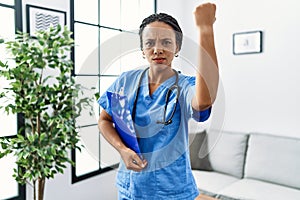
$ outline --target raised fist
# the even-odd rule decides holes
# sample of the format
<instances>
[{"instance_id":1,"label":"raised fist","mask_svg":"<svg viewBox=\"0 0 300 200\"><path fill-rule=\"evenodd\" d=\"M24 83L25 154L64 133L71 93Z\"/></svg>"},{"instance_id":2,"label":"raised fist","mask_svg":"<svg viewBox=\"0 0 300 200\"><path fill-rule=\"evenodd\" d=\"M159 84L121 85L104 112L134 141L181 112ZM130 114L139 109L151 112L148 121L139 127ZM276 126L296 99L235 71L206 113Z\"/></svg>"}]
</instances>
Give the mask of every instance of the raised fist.
<instances>
[{"instance_id":1,"label":"raised fist","mask_svg":"<svg viewBox=\"0 0 300 200\"><path fill-rule=\"evenodd\" d=\"M199 27L208 26L212 26L216 19L215 15L216 9L216 5L212 3L203 3L205 4L201 4L195 8L194 14L196 25Z\"/></svg>"}]
</instances>

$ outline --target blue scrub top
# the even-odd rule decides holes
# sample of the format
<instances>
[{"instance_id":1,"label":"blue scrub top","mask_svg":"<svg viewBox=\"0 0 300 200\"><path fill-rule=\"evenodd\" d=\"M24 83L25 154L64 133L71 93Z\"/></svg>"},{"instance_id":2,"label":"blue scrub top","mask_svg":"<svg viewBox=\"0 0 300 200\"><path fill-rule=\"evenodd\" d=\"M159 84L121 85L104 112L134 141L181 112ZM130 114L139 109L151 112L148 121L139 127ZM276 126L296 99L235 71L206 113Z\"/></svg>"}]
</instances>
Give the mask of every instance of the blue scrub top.
<instances>
[{"instance_id":1,"label":"blue scrub top","mask_svg":"<svg viewBox=\"0 0 300 200\"><path fill-rule=\"evenodd\" d=\"M157 121L163 119L166 96L169 89L175 84L176 76L172 76L159 86L152 95L149 95L148 78L148 71L142 78L136 106L136 115L134 121L134 128L139 140L138 140L141 153L148 163L147 167L141 172L137 172L126 169L125 165L121 160L116 178L116 182L120 193L130 199L145 200L156 199L193 200L199 193L192 174L190 165L188 135L188 121L191 117L200 122L207 120L211 112L211 108L204 111L194 111L191 105L191 102L194 95L195 85L195 77L191 77L180 74L178 82L179 90L176 89L172 91L166 111L166 119L169 119L172 111L175 107L176 93L180 91L179 97L172 123L168 125L158 124ZM124 73L109 87L107 91L118 94L127 98L127 113L131 113L138 85L143 70L133 70ZM99 98L98 102L112 117L112 107L106 92Z\"/></svg>"}]
</instances>

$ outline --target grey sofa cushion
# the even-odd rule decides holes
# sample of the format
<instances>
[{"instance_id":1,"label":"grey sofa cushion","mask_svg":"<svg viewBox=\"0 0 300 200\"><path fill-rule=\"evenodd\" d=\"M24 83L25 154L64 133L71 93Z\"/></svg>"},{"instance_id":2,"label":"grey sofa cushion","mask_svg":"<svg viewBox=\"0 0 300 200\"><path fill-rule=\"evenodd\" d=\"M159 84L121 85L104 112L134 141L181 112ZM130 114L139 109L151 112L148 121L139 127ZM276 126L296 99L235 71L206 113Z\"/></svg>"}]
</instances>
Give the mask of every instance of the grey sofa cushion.
<instances>
[{"instance_id":1,"label":"grey sofa cushion","mask_svg":"<svg viewBox=\"0 0 300 200\"><path fill-rule=\"evenodd\" d=\"M193 170L192 172L193 174L198 188L201 193L206 194L210 196L215 196L225 187L226 187L239 180L238 178L228 175L219 173L217 172L203 171L197 170Z\"/></svg>"},{"instance_id":2,"label":"grey sofa cushion","mask_svg":"<svg viewBox=\"0 0 300 200\"><path fill-rule=\"evenodd\" d=\"M270 135L258 134L251 134L249 144L245 168L245 177L250 178L258 179L275 183L297 188L300 189L300 139L275 136Z\"/></svg>"},{"instance_id":3,"label":"grey sofa cushion","mask_svg":"<svg viewBox=\"0 0 300 200\"><path fill-rule=\"evenodd\" d=\"M208 147L207 146L207 138L206 140L207 135L205 131L200 131L202 132L194 133L190 133L189 135L189 139L190 147L189 145L190 153L191 165L192 169L205 170L211 171L212 169L210 163L208 159L208 155L201 157L199 156L200 148L204 146Z\"/></svg>"},{"instance_id":4,"label":"grey sofa cushion","mask_svg":"<svg viewBox=\"0 0 300 200\"><path fill-rule=\"evenodd\" d=\"M210 150L209 155L209 159L212 169L215 171L227 174L234 176L238 178L242 178L243 176L244 164L248 139L248 135L246 134L231 132L213 130L208 133L208 149Z\"/></svg>"},{"instance_id":5,"label":"grey sofa cushion","mask_svg":"<svg viewBox=\"0 0 300 200\"><path fill-rule=\"evenodd\" d=\"M300 199L300 190L298 190L291 188L262 181L244 178L244 179L237 181L221 190L217 196L217 198L221 199L222 200L232 199L247 200L293 200Z\"/></svg>"}]
</instances>

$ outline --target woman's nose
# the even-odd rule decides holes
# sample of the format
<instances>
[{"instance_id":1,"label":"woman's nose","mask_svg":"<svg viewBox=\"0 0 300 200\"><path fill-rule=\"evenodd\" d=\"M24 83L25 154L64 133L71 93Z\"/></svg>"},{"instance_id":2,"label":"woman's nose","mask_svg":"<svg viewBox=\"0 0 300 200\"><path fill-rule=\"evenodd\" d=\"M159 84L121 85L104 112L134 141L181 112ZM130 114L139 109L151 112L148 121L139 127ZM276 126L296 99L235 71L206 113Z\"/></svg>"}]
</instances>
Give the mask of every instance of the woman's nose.
<instances>
[{"instance_id":1,"label":"woman's nose","mask_svg":"<svg viewBox=\"0 0 300 200\"><path fill-rule=\"evenodd\" d=\"M163 48L159 47L161 46L155 45L153 49L153 51L155 55L160 54L164 53L163 52Z\"/></svg>"}]
</instances>

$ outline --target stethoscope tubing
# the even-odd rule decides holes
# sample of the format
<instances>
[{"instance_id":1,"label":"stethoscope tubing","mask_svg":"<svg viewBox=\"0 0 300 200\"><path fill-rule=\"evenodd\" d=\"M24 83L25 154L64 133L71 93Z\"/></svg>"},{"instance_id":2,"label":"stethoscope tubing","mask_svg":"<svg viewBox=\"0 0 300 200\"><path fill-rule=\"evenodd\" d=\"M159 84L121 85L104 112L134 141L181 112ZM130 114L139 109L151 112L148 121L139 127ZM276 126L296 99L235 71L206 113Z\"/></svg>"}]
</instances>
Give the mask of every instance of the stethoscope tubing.
<instances>
[{"instance_id":1,"label":"stethoscope tubing","mask_svg":"<svg viewBox=\"0 0 300 200\"><path fill-rule=\"evenodd\" d=\"M164 109L163 120L161 121L157 121L158 124L161 124L168 125L172 123L172 119L174 115L176 110L179 97L180 93L180 89L178 85L179 76L177 71L174 69L172 70L175 72L176 78L175 83L169 88L167 93L165 97L165 104ZM132 115L132 119L135 120L136 112L136 108L137 104L138 96L140 89L143 77L148 69L150 68L148 67L142 72L140 77L138 83L136 91L135 98L133 104ZM168 120L166 120L166 114L167 106L169 101L170 95L171 97L171 92L175 90L176 88L177 90L177 91L175 103L174 107Z\"/></svg>"}]
</instances>

